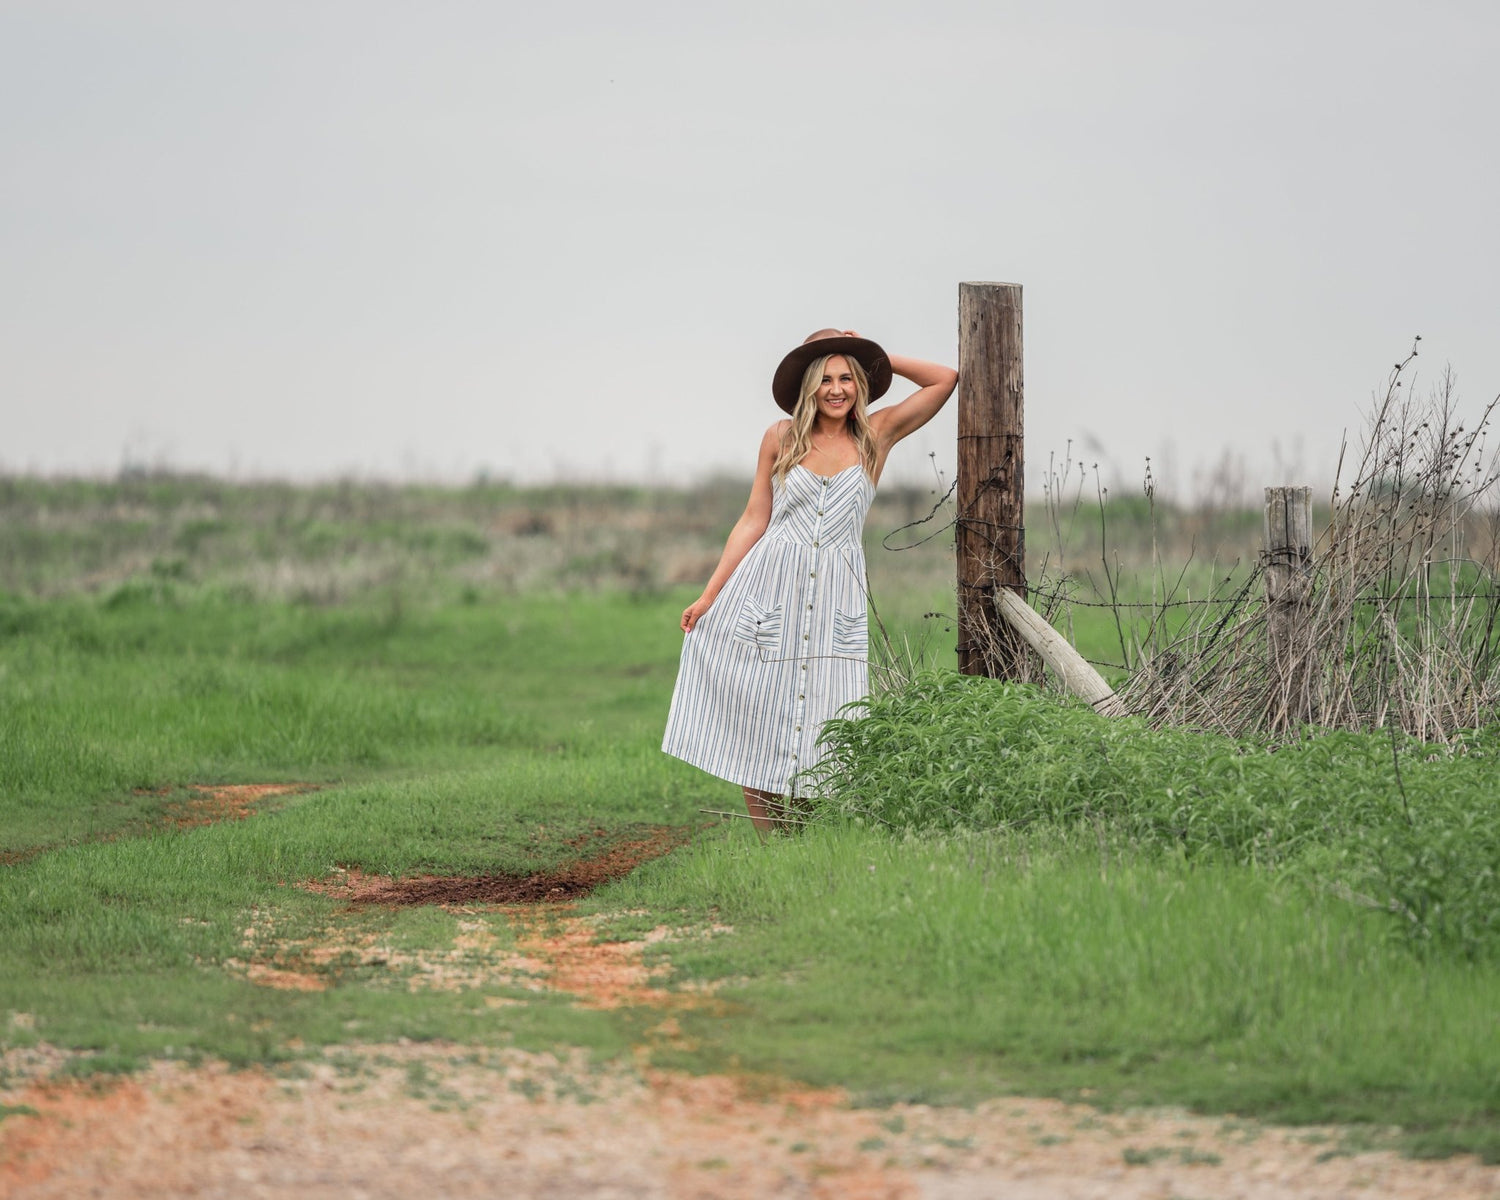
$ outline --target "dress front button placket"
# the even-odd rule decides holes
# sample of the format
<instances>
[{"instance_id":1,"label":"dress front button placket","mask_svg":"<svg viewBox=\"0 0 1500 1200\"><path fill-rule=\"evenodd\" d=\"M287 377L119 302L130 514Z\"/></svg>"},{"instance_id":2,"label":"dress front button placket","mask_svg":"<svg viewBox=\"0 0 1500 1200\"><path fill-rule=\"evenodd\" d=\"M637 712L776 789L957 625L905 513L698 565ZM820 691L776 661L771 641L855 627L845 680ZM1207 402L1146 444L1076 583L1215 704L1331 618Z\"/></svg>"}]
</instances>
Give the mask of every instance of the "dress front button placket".
<instances>
[{"instance_id":1,"label":"dress front button placket","mask_svg":"<svg viewBox=\"0 0 1500 1200\"><path fill-rule=\"evenodd\" d=\"M801 748L801 739L806 713L806 675L813 650L810 644L812 617L816 604L816 583L819 561L823 519L826 506L827 489L830 481L826 478L821 481L821 492L816 501L818 505L811 538L812 561L809 568L809 591L802 618L803 661L800 665L804 686L799 688L793 714L794 740L797 750L792 759L795 768Z\"/></svg>"}]
</instances>

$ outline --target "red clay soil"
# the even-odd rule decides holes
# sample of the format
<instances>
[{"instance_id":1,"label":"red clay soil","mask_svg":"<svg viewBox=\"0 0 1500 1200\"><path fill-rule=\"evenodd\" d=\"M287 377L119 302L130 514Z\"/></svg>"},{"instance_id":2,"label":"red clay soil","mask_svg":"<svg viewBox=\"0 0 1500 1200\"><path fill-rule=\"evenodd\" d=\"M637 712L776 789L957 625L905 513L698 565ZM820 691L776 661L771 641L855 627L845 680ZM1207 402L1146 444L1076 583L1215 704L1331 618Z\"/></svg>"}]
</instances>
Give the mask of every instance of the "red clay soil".
<instances>
[{"instance_id":1,"label":"red clay soil","mask_svg":"<svg viewBox=\"0 0 1500 1200\"><path fill-rule=\"evenodd\" d=\"M523 875L497 874L478 876L415 876L403 878L366 874L355 867L341 873L337 879L303 883L305 890L345 899L356 906L387 906L558 903L586 895L603 884L625 876L642 863L663 856L692 838L693 827L649 826L640 831L641 835L616 841L605 850L546 871ZM592 841L604 830L569 843Z\"/></svg>"},{"instance_id":2,"label":"red clay soil","mask_svg":"<svg viewBox=\"0 0 1500 1200\"><path fill-rule=\"evenodd\" d=\"M272 797L315 790L317 785L305 783L261 783L230 785L193 785L193 798L164 806L161 819L165 825L176 828L190 828L231 820L243 820L262 811L264 801Z\"/></svg>"},{"instance_id":3,"label":"red clay soil","mask_svg":"<svg viewBox=\"0 0 1500 1200\"><path fill-rule=\"evenodd\" d=\"M673 931L662 925L639 941L599 941L596 922L530 906L511 910L517 947L536 968L539 981L550 991L570 994L578 1007L593 1009L652 1008L667 1012L694 1009L726 1010L724 1004L707 989L671 990L662 985L671 968L663 960L650 967L642 960L645 948L672 939ZM652 1030L652 1039L686 1046L675 1017L669 1016Z\"/></svg>"}]
</instances>

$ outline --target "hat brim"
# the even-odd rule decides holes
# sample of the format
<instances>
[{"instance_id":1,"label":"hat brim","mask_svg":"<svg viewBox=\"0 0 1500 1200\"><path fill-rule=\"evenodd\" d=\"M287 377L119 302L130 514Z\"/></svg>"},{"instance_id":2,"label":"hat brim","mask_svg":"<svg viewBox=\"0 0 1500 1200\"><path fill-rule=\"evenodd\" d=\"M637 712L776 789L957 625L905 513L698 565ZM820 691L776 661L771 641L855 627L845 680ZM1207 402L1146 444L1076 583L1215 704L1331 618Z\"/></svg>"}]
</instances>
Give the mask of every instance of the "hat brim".
<instances>
[{"instance_id":1,"label":"hat brim","mask_svg":"<svg viewBox=\"0 0 1500 1200\"><path fill-rule=\"evenodd\" d=\"M772 391L776 404L789 414L794 411L799 395L803 376L809 364L826 355L840 354L857 359L869 379L871 403L885 394L891 385L893 374L888 356L878 344L868 339L848 336L835 336L817 339L799 345L784 357L773 376Z\"/></svg>"}]
</instances>

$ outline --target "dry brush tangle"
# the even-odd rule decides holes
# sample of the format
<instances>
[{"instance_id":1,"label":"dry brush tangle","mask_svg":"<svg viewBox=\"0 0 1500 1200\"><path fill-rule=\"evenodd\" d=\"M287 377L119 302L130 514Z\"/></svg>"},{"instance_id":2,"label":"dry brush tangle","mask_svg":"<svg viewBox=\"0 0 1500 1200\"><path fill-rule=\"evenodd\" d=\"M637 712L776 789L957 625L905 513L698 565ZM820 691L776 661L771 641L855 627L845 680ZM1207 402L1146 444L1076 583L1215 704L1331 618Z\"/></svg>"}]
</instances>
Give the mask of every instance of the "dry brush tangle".
<instances>
[{"instance_id":1,"label":"dry brush tangle","mask_svg":"<svg viewBox=\"0 0 1500 1200\"><path fill-rule=\"evenodd\" d=\"M1457 731L1494 723L1500 703L1500 572L1492 494L1500 474L1486 439L1499 398L1490 402L1472 425L1460 419L1454 376L1448 370L1427 397L1413 398L1403 382L1416 350L1392 370L1385 392L1373 408L1358 454L1342 453L1325 526L1304 555L1264 554L1250 584L1219 603L1202 605L1179 633L1144 651L1120 694L1130 709L1156 722L1217 729L1234 735L1291 733L1307 726L1363 730L1392 728L1426 741L1446 741Z\"/></svg>"}]
</instances>

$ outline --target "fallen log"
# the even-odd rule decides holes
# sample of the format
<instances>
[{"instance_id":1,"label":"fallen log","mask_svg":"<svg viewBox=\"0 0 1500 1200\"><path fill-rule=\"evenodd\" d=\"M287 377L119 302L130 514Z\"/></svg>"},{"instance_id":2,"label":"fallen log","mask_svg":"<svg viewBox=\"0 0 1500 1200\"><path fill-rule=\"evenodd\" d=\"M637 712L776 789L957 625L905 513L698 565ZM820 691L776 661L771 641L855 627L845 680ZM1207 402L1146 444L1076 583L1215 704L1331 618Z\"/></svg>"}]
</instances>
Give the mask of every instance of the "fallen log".
<instances>
[{"instance_id":1,"label":"fallen log","mask_svg":"<svg viewBox=\"0 0 1500 1200\"><path fill-rule=\"evenodd\" d=\"M1013 591L1004 587L994 589L995 608L1027 644L1038 653L1068 692L1082 699L1103 715L1113 717L1126 715L1126 707L1094 667L1085 660L1070 643Z\"/></svg>"}]
</instances>

